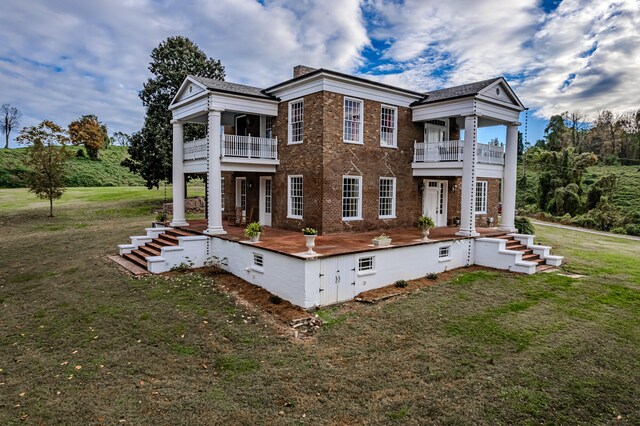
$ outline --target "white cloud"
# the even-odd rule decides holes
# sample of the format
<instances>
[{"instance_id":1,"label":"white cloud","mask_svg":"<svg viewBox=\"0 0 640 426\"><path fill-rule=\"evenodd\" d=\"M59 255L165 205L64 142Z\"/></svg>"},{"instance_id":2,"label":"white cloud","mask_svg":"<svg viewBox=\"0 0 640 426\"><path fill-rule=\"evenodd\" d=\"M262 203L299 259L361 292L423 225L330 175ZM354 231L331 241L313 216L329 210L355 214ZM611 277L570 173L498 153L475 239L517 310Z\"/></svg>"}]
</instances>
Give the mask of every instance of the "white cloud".
<instances>
[{"instance_id":1,"label":"white cloud","mask_svg":"<svg viewBox=\"0 0 640 426\"><path fill-rule=\"evenodd\" d=\"M140 128L145 112L136 93L149 76L147 69L150 51L169 35L184 35L192 39L211 57L223 60L228 80L263 86L274 84L291 76L291 67L299 63L351 72L361 63L360 51L369 42L358 0L333 0L322 2L283 0L266 1L264 5L252 0L234 0L182 2L160 2L148 0L124 0L107 2L62 0L52 3L46 0L15 2L0 15L0 103L9 103L20 108L24 115L23 125L32 125L44 119L52 119L63 126L83 114L95 113L110 129L131 132Z\"/></svg>"}]
</instances>

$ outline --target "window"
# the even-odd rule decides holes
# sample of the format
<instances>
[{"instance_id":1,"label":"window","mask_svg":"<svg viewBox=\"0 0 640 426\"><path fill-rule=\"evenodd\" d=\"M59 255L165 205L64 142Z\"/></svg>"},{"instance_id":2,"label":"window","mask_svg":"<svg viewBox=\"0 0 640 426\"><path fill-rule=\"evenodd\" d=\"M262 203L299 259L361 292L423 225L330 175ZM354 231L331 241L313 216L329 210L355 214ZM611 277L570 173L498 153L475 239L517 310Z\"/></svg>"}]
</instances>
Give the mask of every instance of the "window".
<instances>
[{"instance_id":1,"label":"window","mask_svg":"<svg viewBox=\"0 0 640 426\"><path fill-rule=\"evenodd\" d=\"M439 248L439 260L449 260L450 258L450 252L451 246L442 246L440 247Z\"/></svg>"},{"instance_id":2,"label":"window","mask_svg":"<svg viewBox=\"0 0 640 426\"><path fill-rule=\"evenodd\" d=\"M265 137L268 138L272 139L273 137L273 117L269 116L266 117L265 130Z\"/></svg>"},{"instance_id":3,"label":"window","mask_svg":"<svg viewBox=\"0 0 640 426\"><path fill-rule=\"evenodd\" d=\"M370 256L368 257L362 257L358 259L358 275L365 275L375 273L375 256Z\"/></svg>"},{"instance_id":4,"label":"window","mask_svg":"<svg viewBox=\"0 0 640 426\"><path fill-rule=\"evenodd\" d=\"M221 178L221 210L225 211L224 210L225 197L224 199L225 192L225 178L223 175Z\"/></svg>"},{"instance_id":5,"label":"window","mask_svg":"<svg viewBox=\"0 0 640 426\"><path fill-rule=\"evenodd\" d=\"M264 209L265 213L269 214L271 213L272 195L272 182L271 178L264 180L265 184L265 205Z\"/></svg>"},{"instance_id":6,"label":"window","mask_svg":"<svg viewBox=\"0 0 640 426\"><path fill-rule=\"evenodd\" d=\"M476 181L475 204L475 213L480 214L487 214L487 181Z\"/></svg>"},{"instance_id":7,"label":"window","mask_svg":"<svg viewBox=\"0 0 640 426\"><path fill-rule=\"evenodd\" d=\"M361 219L361 213L362 207L361 203L362 193L362 187L361 185L362 177L358 176L354 177L350 176L343 176L342 207L342 220L357 220Z\"/></svg>"},{"instance_id":8,"label":"window","mask_svg":"<svg viewBox=\"0 0 640 426\"><path fill-rule=\"evenodd\" d=\"M259 253L253 252L253 263L248 269L256 272L263 273L264 271L264 263L263 254Z\"/></svg>"},{"instance_id":9,"label":"window","mask_svg":"<svg viewBox=\"0 0 640 426\"><path fill-rule=\"evenodd\" d=\"M448 140L448 134L447 125L448 121L444 120L430 120L425 122L424 129L424 142L430 143L441 142Z\"/></svg>"},{"instance_id":10,"label":"window","mask_svg":"<svg viewBox=\"0 0 640 426\"><path fill-rule=\"evenodd\" d=\"M297 219L302 219L303 213L303 176L288 176L288 213L287 217Z\"/></svg>"},{"instance_id":11,"label":"window","mask_svg":"<svg viewBox=\"0 0 640 426\"><path fill-rule=\"evenodd\" d=\"M381 108L381 113L380 142L381 146L390 147L397 147L397 108L383 105Z\"/></svg>"},{"instance_id":12,"label":"window","mask_svg":"<svg viewBox=\"0 0 640 426\"><path fill-rule=\"evenodd\" d=\"M344 131L343 140L347 143L355 143L362 144L363 140L362 136L363 130L363 123L362 119L363 115L363 101L344 97Z\"/></svg>"},{"instance_id":13,"label":"window","mask_svg":"<svg viewBox=\"0 0 640 426\"><path fill-rule=\"evenodd\" d=\"M379 187L379 218L395 218L395 202L396 204L395 190L396 178L392 177L381 177Z\"/></svg>"},{"instance_id":14,"label":"window","mask_svg":"<svg viewBox=\"0 0 640 426\"><path fill-rule=\"evenodd\" d=\"M288 141L289 144L302 143L303 141L304 127L304 102L303 98L298 100L292 101L289 104L289 118Z\"/></svg>"}]
</instances>

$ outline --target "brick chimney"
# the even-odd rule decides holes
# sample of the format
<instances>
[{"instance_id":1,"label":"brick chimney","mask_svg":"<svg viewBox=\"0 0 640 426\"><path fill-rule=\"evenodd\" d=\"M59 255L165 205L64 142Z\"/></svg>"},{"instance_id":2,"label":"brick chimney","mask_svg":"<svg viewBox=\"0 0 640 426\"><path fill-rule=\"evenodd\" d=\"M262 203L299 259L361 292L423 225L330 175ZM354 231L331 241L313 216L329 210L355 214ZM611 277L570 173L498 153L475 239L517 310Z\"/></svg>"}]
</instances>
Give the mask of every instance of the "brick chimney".
<instances>
[{"instance_id":1,"label":"brick chimney","mask_svg":"<svg viewBox=\"0 0 640 426\"><path fill-rule=\"evenodd\" d=\"M317 69L306 66L302 65L298 65L293 67L293 78L295 78L312 72L316 70Z\"/></svg>"}]
</instances>

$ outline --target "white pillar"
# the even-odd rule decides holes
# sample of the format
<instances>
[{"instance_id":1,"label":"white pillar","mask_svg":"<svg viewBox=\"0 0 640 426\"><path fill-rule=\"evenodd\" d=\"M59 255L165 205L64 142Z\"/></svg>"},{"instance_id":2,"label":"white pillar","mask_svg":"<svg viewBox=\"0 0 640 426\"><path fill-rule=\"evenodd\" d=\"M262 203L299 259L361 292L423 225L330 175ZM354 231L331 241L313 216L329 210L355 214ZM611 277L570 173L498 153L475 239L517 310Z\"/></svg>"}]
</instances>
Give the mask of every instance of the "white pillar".
<instances>
[{"instance_id":1,"label":"white pillar","mask_svg":"<svg viewBox=\"0 0 640 426\"><path fill-rule=\"evenodd\" d=\"M208 177L207 182L208 188L208 227L204 232L207 234L226 234L222 226L221 195L222 190L221 179L221 134L220 130L221 124L221 111L209 111L208 116L208 130L207 134L208 152Z\"/></svg>"},{"instance_id":2,"label":"white pillar","mask_svg":"<svg viewBox=\"0 0 640 426\"><path fill-rule=\"evenodd\" d=\"M463 167L462 180L461 203L460 228L456 235L465 236L478 236L475 226L475 207L476 185L477 153L477 139L478 117L474 115L465 117L465 131L463 151Z\"/></svg>"},{"instance_id":3,"label":"white pillar","mask_svg":"<svg viewBox=\"0 0 640 426\"><path fill-rule=\"evenodd\" d=\"M515 224L516 194L517 166L518 124L514 123L507 126L505 157L503 180L503 189L502 212L500 229L509 232L516 232Z\"/></svg>"},{"instance_id":4,"label":"white pillar","mask_svg":"<svg viewBox=\"0 0 640 426\"><path fill-rule=\"evenodd\" d=\"M183 134L183 123L176 120L172 120L173 128L173 150L172 177L173 185L172 189L173 197L173 218L170 226L187 226L188 224L185 218L185 189L184 160L183 155L184 151Z\"/></svg>"}]
</instances>

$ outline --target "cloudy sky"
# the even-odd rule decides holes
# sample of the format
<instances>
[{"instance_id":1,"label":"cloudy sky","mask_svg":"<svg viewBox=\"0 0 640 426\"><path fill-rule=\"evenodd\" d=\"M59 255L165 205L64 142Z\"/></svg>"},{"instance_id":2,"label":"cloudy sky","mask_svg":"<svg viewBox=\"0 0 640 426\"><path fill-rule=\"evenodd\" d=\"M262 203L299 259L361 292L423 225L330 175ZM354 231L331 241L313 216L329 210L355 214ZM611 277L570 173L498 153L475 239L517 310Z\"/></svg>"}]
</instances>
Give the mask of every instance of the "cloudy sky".
<instances>
[{"instance_id":1,"label":"cloudy sky","mask_svg":"<svg viewBox=\"0 0 640 426\"><path fill-rule=\"evenodd\" d=\"M23 111L23 125L33 125L47 118L64 125L84 114L95 114L113 131L133 132L141 127L144 111L137 94L148 75L149 52L169 35L186 35L210 56L223 61L228 81L265 87L290 77L292 65L301 64L332 69L423 91L504 75L535 118L529 120L529 141L541 137L546 117L569 109L591 113L604 108L624 111L640 107L640 0L436 0L318 0L185 0L29 0L22 1L0 0L0 103L10 103Z\"/></svg>"}]
</instances>

